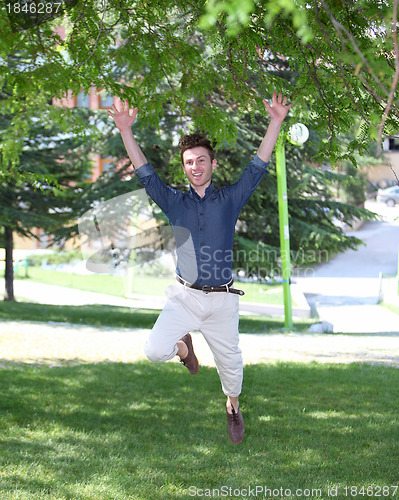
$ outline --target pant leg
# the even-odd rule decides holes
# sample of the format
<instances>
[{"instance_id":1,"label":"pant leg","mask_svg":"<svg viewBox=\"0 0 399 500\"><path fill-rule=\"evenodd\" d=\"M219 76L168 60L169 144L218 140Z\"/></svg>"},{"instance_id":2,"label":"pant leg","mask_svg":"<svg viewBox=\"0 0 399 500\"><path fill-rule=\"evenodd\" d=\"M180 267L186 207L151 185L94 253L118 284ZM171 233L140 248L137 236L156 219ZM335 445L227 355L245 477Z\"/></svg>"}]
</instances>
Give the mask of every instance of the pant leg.
<instances>
[{"instance_id":1,"label":"pant leg","mask_svg":"<svg viewBox=\"0 0 399 500\"><path fill-rule=\"evenodd\" d=\"M241 392L243 377L243 369L242 354L239 345L239 299L238 295L226 293L212 293L212 309L211 313L202 323L200 329L209 346L212 351L224 394L233 397L238 397Z\"/></svg>"},{"instance_id":2,"label":"pant leg","mask_svg":"<svg viewBox=\"0 0 399 500\"><path fill-rule=\"evenodd\" d=\"M147 339L147 341L144 347L144 351L149 360L153 362L163 362L173 358L178 352L177 342L190 331L199 329L199 318L189 309L190 296L182 289L175 293L171 293L172 297L167 301Z\"/></svg>"}]
</instances>

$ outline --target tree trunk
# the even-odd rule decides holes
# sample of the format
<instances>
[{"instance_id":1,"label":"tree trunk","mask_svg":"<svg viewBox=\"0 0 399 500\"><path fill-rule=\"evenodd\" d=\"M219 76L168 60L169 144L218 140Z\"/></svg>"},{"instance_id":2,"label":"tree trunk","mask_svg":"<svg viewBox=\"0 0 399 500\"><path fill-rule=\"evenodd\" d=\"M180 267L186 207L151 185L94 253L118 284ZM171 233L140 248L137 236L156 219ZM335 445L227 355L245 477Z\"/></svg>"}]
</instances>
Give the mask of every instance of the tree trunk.
<instances>
[{"instance_id":1,"label":"tree trunk","mask_svg":"<svg viewBox=\"0 0 399 500\"><path fill-rule=\"evenodd\" d=\"M5 291L4 300L11 301L15 301L14 292L14 279L13 256L13 235L12 228L8 227L5 227Z\"/></svg>"}]
</instances>

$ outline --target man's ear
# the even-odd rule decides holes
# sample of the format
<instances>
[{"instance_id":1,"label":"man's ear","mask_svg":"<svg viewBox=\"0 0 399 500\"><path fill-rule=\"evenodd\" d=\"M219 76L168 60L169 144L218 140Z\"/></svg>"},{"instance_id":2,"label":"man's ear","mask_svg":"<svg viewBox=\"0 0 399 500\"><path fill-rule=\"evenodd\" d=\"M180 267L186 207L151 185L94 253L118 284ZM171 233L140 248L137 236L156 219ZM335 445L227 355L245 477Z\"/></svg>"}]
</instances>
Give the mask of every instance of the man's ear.
<instances>
[{"instance_id":1,"label":"man's ear","mask_svg":"<svg viewBox=\"0 0 399 500\"><path fill-rule=\"evenodd\" d=\"M215 158L212 162L212 170L215 170L217 166L217 161Z\"/></svg>"}]
</instances>

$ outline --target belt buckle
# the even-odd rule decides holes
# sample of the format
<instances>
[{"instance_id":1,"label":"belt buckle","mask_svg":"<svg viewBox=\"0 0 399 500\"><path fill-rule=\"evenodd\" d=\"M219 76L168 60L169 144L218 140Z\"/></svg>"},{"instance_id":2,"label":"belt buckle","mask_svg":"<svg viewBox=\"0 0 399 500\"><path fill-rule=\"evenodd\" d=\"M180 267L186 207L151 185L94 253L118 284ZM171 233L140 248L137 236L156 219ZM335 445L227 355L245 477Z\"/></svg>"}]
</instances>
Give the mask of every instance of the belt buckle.
<instances>
[{"instance_id":1,"label":"belt buckle","mask_svg":"<svg viewBox=\"0 0 399 500\"><path fill-rule=\"evenodd\" d=\"M209 294L212 290L209 288L213 288L206 285L203 286L202 287L202 292L205 294ZM206 290L207 289L209 290Z\"/></svg>"}]
</instances>

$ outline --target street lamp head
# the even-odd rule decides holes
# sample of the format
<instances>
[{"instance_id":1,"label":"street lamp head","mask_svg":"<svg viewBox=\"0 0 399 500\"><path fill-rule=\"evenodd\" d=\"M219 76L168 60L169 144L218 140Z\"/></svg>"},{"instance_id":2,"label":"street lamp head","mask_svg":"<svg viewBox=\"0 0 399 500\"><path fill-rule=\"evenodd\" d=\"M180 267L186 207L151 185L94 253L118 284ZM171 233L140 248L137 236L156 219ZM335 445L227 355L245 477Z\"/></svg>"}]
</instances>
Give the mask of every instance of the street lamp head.
<instances>
[{"instance_id":1,"label":"street lamp head","mask_svg":"<svg viewBox=\"0 0 399 500\"><path fill-rule=\"evenodd\" d=\"M309 131L307 127L303 124L301 123L296 123L289 128L288 133L288 138L291 143L295 145L301 145L305 143L309 137Z\"/></svg>"}]
</instances>

